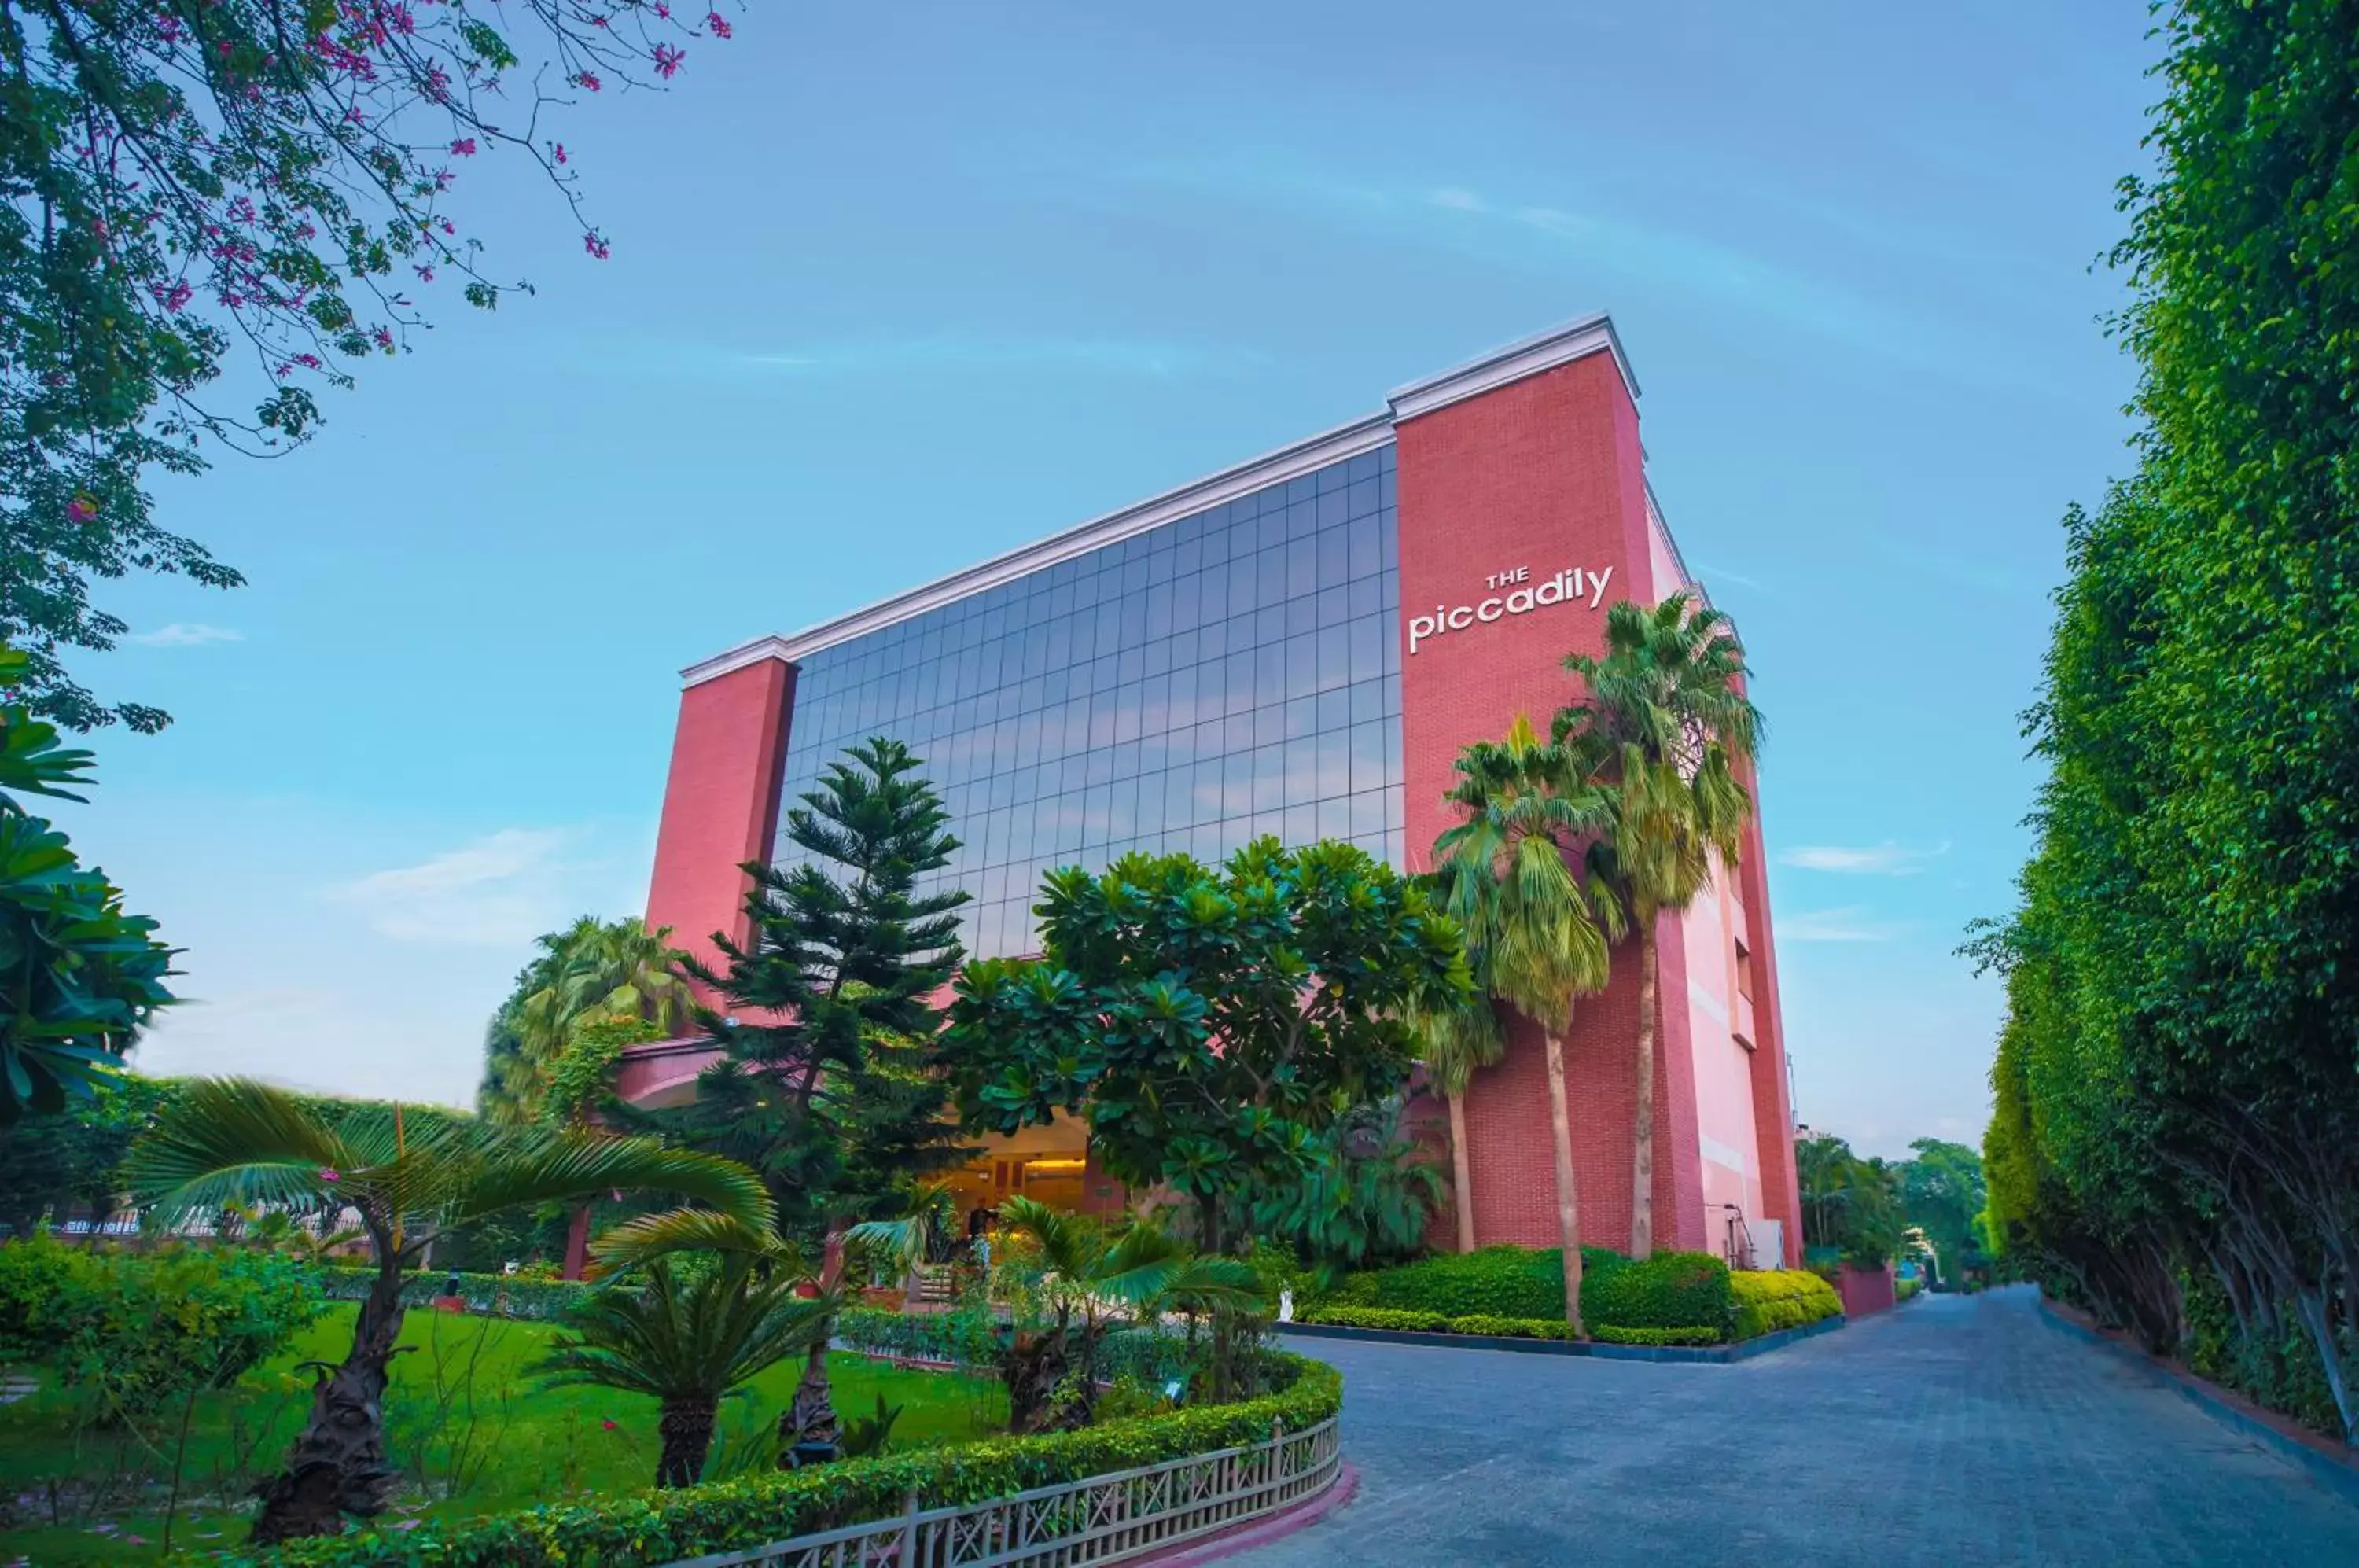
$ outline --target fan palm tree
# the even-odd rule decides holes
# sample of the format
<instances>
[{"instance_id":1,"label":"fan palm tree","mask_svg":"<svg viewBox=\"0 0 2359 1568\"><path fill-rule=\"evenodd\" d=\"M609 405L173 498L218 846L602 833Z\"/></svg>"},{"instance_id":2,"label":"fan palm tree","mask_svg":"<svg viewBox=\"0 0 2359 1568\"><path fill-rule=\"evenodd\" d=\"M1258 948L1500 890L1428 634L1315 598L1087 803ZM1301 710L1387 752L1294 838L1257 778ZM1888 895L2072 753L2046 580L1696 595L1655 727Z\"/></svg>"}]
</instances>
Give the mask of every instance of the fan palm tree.
<instances>
[{"instance_id":1,"label":"fan palm tree","mask_svg":"<svg viewBox=\"0 0 2359 1568\"><path fill-rule=\"evenodd\" d=\"M1653 1238L1653 1144L1658 979L1656 962L1660 916L1683 912L1710 885L1714 863L1734 867L1751 800L1735 774L1756 757L1765 725L1744 691L1745 659L1726 616L1680 592L1651 608L1624 600L1608 610L1604 656L1569 655L1563 665L1584 682L1584 695L1557 713L1550 730L1555 742L1570 749L1581 772L1614 791L1614 822L1596 850L1595 865L1627 909L1639 943L1640 980L1631 1254L1650 1257Z\"/></svg>"},{"instance_id":2,"label":"fan palm tree","mask_svg":"<svg viewBox=\"0 0 2359 1568\"><path fill-rule=\"evenodd\" d=\"M496 1128L455 1116L421 1117L407 1127L400 1106L321 1107L250 1079L198 1080L165 1105L126 1159L130 1189L161 1210L217 1210L232 1201L266 1203L304 1213L354 1211L374 1248L377 1274L359 1309L352 1347L339 1366L318 1363L310 1414L283 1471L259 1489L266 1504L254 1530L256 1544L339 1531L345 1512L368 1517L383 1510L397 1475L386 1461L382 1413L389 1366L403 1320L402 1277L438 1232L501 1212L616 1188L680 1193L738 1225L767 1230L774 1212L758 1175L734 1162L652 1142L574 1130Z\"/></svg>"},{"instance_id":3,"label":"fan palm tree","mask_svg":"<svg viewBox=\"0 0 2359 1568\"><path fill-rule=\"evenodd\" d=\"M602 1290L576 1311L564 1335L535 1367L549 1386L589 1385L646 1394L658 1400L660 1450L655 1484L662 1488L693 1486L701 1475L723 1399L776 1364L826 1341L836 1301L797 1297L799 1274L781 1268L758 1277L756 1258L742 1253L723 1256L718 1266L683 1281L668 1258L647 1264L641 1283Z\"/></svg>"},{"instance_id":4,"label":"fan palm tree","mask_svg":"<svg viewBox=\"0 0 2359 1568\"><path fill-rule=\"evenodd\" d=\"M1457 920L1478 956L1477 986L1486 1004L1503 1005L1539 1026L1544 1039L1568 1323L1580 1334L1581 1251L1577 1183L1572 1157L1562 1042L1576 996L1603 991L1610 973L1609 938L1621 931L1622 910L1610 890L1576 874L1582 843L1611 825L1611 801L1582 776L1564 747L1540 741L1527 716L1518 714L1503 742L1477 742L1464 748L1454 765L1458 781L1445 799L1465 817L1436 838L1434 855L1447 913Z\"/></svg>"},{"instance_id":5,"label":"fan palm tree","mask_svg":"<svg viewBox=\"0 0 2359 1568\"><path fill-rule=\"evenodd\" d=\"M896 1269L912 1291L920 1268L943 1251L952 1237L956 1214L955 1187L947 1181L920 1181L909 1193L906 1205L897 1216L867 1220L851 1226L843 1236L846 1246L868 1249L882 1266Z\"/></svg>"},{"instance_id":6,"label":"fan palm tree","mask_svg":"<svg viewBox=\"0 0 2359 1568\"><path fill-rule=\"evenodd\" d=\"M1479 943L1479 932L1467 931L1467 957L1474 984L1472 992L1413 1005L1408 1016L1429 1080L1444 1097L1449 1113L1454 1240L1459 1252L1472 1252L1476 1247L1465 1100L1474 1072L1500 1062L1506 1043L1487 981L1487 950ZM1444 862L1430 878L1435 907L1451 909L1455 880L1464 873Z\"/></svg>"}]
</instances>

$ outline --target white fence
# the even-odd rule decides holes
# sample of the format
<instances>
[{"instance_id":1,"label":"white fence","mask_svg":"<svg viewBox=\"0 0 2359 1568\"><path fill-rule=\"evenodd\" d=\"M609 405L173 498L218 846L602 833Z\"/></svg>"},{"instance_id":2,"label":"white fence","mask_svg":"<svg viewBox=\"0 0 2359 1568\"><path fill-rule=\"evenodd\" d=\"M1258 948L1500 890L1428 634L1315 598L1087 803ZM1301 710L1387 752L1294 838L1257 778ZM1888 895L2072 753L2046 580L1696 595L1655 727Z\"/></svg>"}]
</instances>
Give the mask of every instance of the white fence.
<instances>
[{"instance_id":1,"label":"white fence","mask_svg":"<svg viewBox=\"0 0 2359 1568\"><path fill-rule=\"evenodd\" d=\"M1324 1491L1340 1475L1337 1421L1332 1418L1299 1433L1284 1433L1265 1442L1038 1489L987 1502L936 1508L796 1538L742 1552L704 1556L672 1564L670 1568L1060 1568L1123 1561L1285 1508Z\"/></svg>"}]
</instances>

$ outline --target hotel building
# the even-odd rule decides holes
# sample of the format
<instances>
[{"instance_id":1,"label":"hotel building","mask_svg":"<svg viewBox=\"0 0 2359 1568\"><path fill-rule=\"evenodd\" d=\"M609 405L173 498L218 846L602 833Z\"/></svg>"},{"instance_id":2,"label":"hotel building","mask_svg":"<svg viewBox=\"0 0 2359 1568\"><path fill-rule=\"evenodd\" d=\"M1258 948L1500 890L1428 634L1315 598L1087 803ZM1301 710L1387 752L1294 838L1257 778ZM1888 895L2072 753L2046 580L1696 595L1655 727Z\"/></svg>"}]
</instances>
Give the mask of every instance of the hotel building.
<instances>
[{"instance_id":1,"label":"hotel building","mask_svg":"<svg viewBox=\"0 0 2359 1568\"><path fill-rule=\"evenodd\" d=\"M945 799L964 847L936 880L967 890L965 945L984 957L1031 952L1033 893L1049 867L1103 865L1132 848L1220 859L1254 836L1349 839L1406 871L1428 869L1457 751L1527 713L1541 726L1574 692L1564 654L1602 649L1605 605L1698 590L1653 500L1639 437L1636 383L1610 320L1600 314L1396 390L1380 411L791 636L767 636L691 666L685 678L646 918L709 956L711 931L745 936L744 861L793 857L783 811L850 743L881 733L910 744ZM1740 866L1660 931L1654 1181L1657 1245L1798 1260L1799 1224L1777 986L1756 809ZM1609 990L1579 1005L1566 1042L1568 1091L1585 1240L1618 1249L1629 1240L1638 948L1617 947ZM1477 1243L1557 1241L1547 1083L1538 1037L1517 1023L1501 1063L1477 1073L1465 1105ZM963 1180L976 1206L1015 1192L1095 1210L1125 1197L1090 1160L1083 1128L1061 1126L999 1140ZM623 1067L622 1092L651 1105L689 1095L710 1048L686 1040L635 1049Z\"/></svg>"}]
</instances>

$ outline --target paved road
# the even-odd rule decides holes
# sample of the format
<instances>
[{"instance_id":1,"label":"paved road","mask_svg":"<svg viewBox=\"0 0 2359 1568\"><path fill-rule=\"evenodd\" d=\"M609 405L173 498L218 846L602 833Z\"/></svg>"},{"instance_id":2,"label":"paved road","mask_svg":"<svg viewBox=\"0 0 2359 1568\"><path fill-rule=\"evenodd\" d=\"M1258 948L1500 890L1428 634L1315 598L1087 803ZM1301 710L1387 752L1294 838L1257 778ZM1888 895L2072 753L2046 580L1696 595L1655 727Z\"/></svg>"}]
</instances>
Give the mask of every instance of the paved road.
<instances>
[{"instance_id":1,"label":"paved road","mask_svg":"<svg viewBox=\"0 0 2359 1568\"><path fill-rule=\"evenodd\" d=\"M1321 1568L1337 1564L1510 1565L1861 1564L2359 1564L2359 1508L2128 1364L2045 1323L2028 1291L1934 1298L1735 1366L1667 1366L1309 1340L1298 1345L1335 1362L1347 1375L1346 1454L1361 1469L1361 1495L1318 1526L1231 1560L1242 1568Z\"/></svg>"}]
</instances>

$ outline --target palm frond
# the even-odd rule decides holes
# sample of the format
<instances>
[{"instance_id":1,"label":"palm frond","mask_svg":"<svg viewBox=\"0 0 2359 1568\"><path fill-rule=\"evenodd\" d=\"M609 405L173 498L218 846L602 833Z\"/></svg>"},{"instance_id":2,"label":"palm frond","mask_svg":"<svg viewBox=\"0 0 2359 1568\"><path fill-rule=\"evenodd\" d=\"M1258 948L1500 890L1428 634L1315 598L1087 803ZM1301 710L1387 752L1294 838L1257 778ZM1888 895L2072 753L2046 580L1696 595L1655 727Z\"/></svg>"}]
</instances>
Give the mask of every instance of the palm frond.
<instances>
[{"instance_id":1,"label":"palm frond","mask_svg":"<svg viewBox=\"0 0 2359 1568\"><path fill-rule=\"evenodd\" d=\"M610 1136L569 1129L506 1143L467 1162L469 1169L452 1173L443 1207L447 1223L455 1225L509 1208L582 1198L606 1190L665 1192L691 1199L764 1233L775 1225L775 1207L757 1173L734 1160L696 1151L670 1148L648 1138Z\"/></svg>"},{"instance_id":2,"label":"palm frond","mask_svg":"<svg viewBox=\"0 0 2359 1568\"><path fill-rule=\"evenodd\" d=\"M327 1202L349 1168L356 1171L362 1163L348 1144L309 1106L285 1090L248 1078L195 1080L162 1106L154 1124L136 1139L125 1164L125 1179L135 1198L164 1207L216 1206L233 1199L313 1207Z\"/></svg>"},{"instance_id":3,"label":"palm frond","mask_svg":"<svg viewBox=\"0 0 2359 1568\"><path fill-rule=\"evenodd\" d=\"M710 1209L678 1208L637 1216L603 1233L590 1243L590 1254L601 1273L607 1274L640 1268L676 1253L705 1251L765 1258L801 1277L810 1271L800 1251L766 1226L749 1225L742 1219Z\"/></svg>"}]
</instances>

